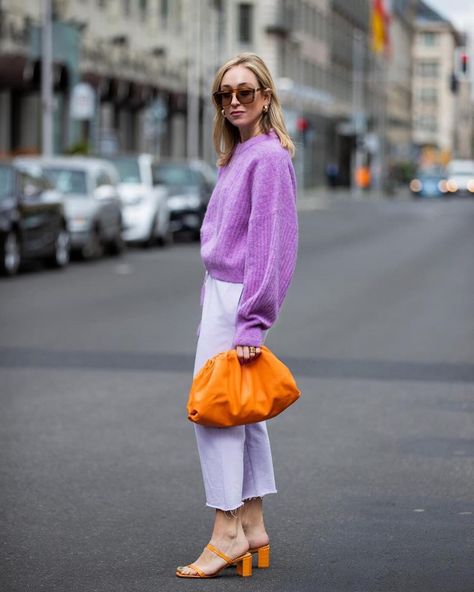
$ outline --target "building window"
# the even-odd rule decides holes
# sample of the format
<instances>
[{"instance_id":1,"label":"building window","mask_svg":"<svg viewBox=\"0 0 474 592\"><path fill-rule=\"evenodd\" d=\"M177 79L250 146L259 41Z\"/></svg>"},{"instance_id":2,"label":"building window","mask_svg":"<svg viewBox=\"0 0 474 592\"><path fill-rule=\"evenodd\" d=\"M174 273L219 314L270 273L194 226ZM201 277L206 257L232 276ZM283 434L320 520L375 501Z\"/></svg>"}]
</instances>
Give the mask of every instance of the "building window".
<instances>
[{"instance_id":1,"label":"building window","mask_svg":"<svg viewBox=\"0 0 474 592\"><path fill-rule=\"evenodd\" d=\"M426 78L437 78L439 75L439 63L435 61L419 61L417 65L417 72L419 76Z\"/></svg>"},{"instance_id":2,"label":"building window","mask_svg":"<svg viewBox=\"0 0 474 592\"><path fill-rule=\"evenodd\" d=\"M182 0L174 0L174 16L173 14L174 28L177 33L181 33L183 29L183 11Z\"/></svg>"},{"instance_id":3,"label":"building window","mask_svg":"<svg viewBox=\"0 0 474 592\"><path fill-rule=\"evenodd\" d=\"M161 19L166 26L169 16L169 0L161 0L160 5L160 15Z\"/></svg>"},{"instance_id":4,"label":"building window","mask_svg":"<svg viewBox=\"0 0 474 592\"><path fill-rule=\"evenodd\" d=\"M437 45L438 43L438 34L433 32L423 32L425 33L421 33L421 39L422 45L429 47L433 47Z\"/></svg>"},{"instance_id":5,"label":"building window","mask_svg":"<svg viewBox=\"0 0 474 592\"><path fill-rule=\"evenodd\" d=\"M239 33L238 38L240 43L252 43L252 16L253 5L246 3L240 3L238 9L239 10L238 19Z\"/></svg>"},{"instance_id":6,"label":"building window","mask_svg":"<svg viewBox=\"0 0 474 592\"><path fill-rule=\"evenodd\" d=\"M431 116L421 116L415 120L415 126L418 131L429 132L437 132L437 121L435 117Z\"/></svg>"},{"instance_id":7,"label":"building window","mask_svg":"<svg viewBox=\"0 0 474 592\"><path fill-rule=\"evenodd\" d=\"M126 16L129 16L130 14L130 0L123 0L123 11Z\"/></svg>"},{"instance_id":8,"label":"building window","mask_svg":"<svg viewBox=\"0 0 474 592\"><path fill-rule=\"evenodd\" d=\"M147 17L148 9L148 5L147 0L140 0L139 5L141 20L146 21Z\"/></svg>"},{"instance_id":9,"label":"building window","mask_svg":"<svg viewBox=\"0 0 474 592\"><path fill-rule=\"evenodd\" d=\"M422 88L419 92L419 98L420 102L427 104L431 104L432 105L437 103L438 96L437 89L433 88Z\"/></svg>"},{"instance_id":10,"label":"building window","mask_svg":"<svg viewBox=\"0 0 474 592\"><path fill-rule=\"evenodd\" d=\"M106 0L98 0L98 7L102 9L105 9L106 7Z\"/></svg>"}]
</instances>

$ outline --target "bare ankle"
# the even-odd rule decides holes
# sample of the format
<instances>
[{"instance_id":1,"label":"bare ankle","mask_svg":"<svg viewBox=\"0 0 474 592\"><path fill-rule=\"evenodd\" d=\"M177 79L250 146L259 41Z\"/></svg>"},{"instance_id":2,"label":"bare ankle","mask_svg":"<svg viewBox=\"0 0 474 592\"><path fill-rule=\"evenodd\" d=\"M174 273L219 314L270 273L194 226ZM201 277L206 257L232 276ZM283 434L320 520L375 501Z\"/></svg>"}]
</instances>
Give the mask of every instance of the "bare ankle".
<instances>
[{"instance_id":1,"label":"bare ankle","mask_svg":"<svg viewBox=\"0 0 474 592\"><path fill-rule=\"evenodd\" d=\"M225 540L231 542L239 539L245 537L245 535L242 527L241 514L240 510L230 513L217 510L212 536L213 539Z\"/></svg>"}]
</instances>

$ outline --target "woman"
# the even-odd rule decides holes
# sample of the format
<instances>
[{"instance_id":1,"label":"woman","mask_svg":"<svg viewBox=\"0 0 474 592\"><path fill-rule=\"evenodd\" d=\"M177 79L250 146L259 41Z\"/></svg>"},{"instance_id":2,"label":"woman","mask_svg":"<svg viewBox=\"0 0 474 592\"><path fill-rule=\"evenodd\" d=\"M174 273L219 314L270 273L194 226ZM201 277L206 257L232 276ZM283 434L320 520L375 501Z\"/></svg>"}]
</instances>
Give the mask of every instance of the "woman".
<instances>
[{"instance_id":1,"label":"woman","mask_svg":"<svg viewBox=\"0 0 474 592\"><path fill-rule=\"evenodd\" d=\"M272 78L264 62L255 54L243 53L224 64L217 73L213 85L213 99L215 107L214 142L218 154L219 176L201 229L201 254L206 270L202 301L202 316L194 372L194 376L210 357L235 347L241 364L251 363L258 357L267 331L276 320L295 268L297 244L296 186L292 160L294 146L286 131L281 108ZM179 577L213 577L229 565L237 565L240 575L251 575L251 553L259 553L259 567L269 567L269 538L264 525L262 499L264 495L276 492L271 453L266 424L262 423L226 428L216 428L194 425L208 505L216 509L215 521L210 543L194 563L176 569ZM249 574L241 566L250 563Z\"/></svg>"}]
</instances>

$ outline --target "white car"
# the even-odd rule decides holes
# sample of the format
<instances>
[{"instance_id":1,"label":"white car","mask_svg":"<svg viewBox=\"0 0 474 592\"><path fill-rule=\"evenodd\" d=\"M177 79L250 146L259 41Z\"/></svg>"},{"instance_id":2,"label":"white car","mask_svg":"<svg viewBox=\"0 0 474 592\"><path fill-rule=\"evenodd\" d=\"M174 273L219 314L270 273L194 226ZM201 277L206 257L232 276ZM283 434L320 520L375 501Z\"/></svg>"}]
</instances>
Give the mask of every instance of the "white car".
<instances>
[{"instance_id":1,"label":"white car","mask_svg":"<svg viewBox=\"0 0 474 592\"><path fill-rule=\"evenodd\" d=\"M116 167L120 178L119 191L122 200L123 210L124 239L128 242L139 243L144 246L150 246L157 243L163 246L171 242L172 238L170 227L170 215L167 201L168 192L165 186L153 184L153 175L154 157L150 154L141 154L137 155L122 155L108 158Z\"/></svg>"},{"instance_id":2,"label":"white car","mask_svg":"<svg viewBox=\"0 0 474 592\"><path fill-rule=\"evenodd\" d=\"M448 190L451 194L466 195L474 196L474 161L470 160L452 160L447 167L448 176L446 185Z\"/></svg>"}]
</instances>

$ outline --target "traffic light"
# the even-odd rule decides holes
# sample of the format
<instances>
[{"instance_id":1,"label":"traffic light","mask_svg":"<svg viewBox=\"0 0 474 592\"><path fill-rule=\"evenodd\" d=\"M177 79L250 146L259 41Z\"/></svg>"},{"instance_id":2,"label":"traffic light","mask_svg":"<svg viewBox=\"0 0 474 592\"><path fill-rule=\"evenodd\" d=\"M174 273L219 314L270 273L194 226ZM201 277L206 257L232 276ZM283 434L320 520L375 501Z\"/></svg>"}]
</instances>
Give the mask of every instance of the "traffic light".
<instances>
[{"instance_id":1,"label":"traffic light","mask_svg":"<svg viewBox=\"0 0 474 592\"><path fill-rule=\"evenodd\" d=\"M464 52L460 54L460 62L459 66L460 72L464 75L468 74L469 62L469 56Z\"/></svg>"},{"instance_id":2,"label":"traffic light","mask_svg":"<svg viewBox=\"0 0 474 592\"><path fill-rule=\"evenodd\" d=\"M452 93L455 94L458 92L459 83L457 75L453 72L451 75L450 80L450 88Z\"/></svg>"},{"instance_id":3,"label":"traffic light","mask_svg":"<svg viewBox=\"0 0 474 592\"><path fill-rule=\"evenodd\" d=\"M306 132L309 126L308 120L307 119L303 117L299 117L297 120L296 125L298 131L302 133Z\"/></svg>"},{"instance_id":4,"label":"traffic light","mask_svg":"<svg viewBox=\"0 0 474 592\"><path fill-rule=\"evenodd\" d=\"M298 117L297 121L296 122L296 127L298 131L303 144L306 144L307 140L307 134L309 130L309 123L307 119L303 117Z\"/></svg>"}]
</instances>

